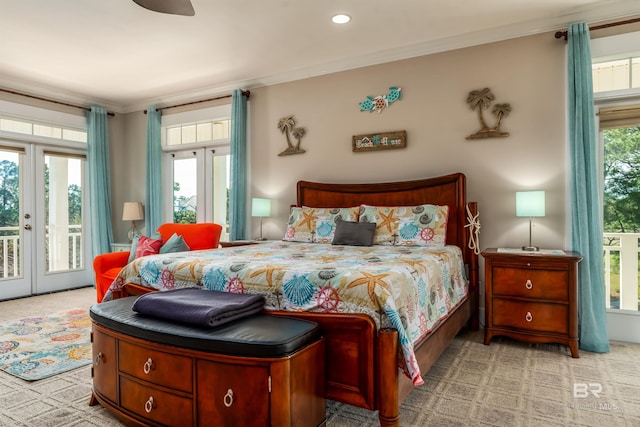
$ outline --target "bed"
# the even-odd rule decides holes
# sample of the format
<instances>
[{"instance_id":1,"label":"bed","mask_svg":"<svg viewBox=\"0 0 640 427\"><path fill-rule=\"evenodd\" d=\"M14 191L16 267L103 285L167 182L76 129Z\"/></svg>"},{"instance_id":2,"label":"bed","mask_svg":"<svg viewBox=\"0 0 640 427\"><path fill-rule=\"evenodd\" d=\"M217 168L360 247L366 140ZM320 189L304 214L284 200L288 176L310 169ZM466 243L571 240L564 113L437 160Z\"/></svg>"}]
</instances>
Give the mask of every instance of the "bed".
<instances>
[{"instance_id":1,"label":"bed","mask_svg":"<svg viewBox=\"0 0 640 427\"><path fill-rule=\"evenodd\" d=\"M107 293L105 300L189 285L181 282L180 275L185 269L194 278L194 285L214 289L223 281L227 291L256 292L256 286L271 287L276 276L286 285L266 301L270 314L298 317L319 323L326 340L326 398L372 410L378 410L381 426L400 426L399 406L415 385L420 385L424 374L463 327L478 328L478 256L469 243L473 228L470 219L478 213L476 203L466 203L466 177L460 173L419 180L371 184L335 184L301 181L297 182L297 206L312 208L347 208L364 205L375 206L415 206L429 204L447 207L446 224L446 247L430 248L435 255L428 254L421 248L386 246L376 247L346 247L287 241L215 250L216 254L202 252L200 260L197 250L189 253L187 258L169 260L168 256L137 261L126 267ZM416 308L401 309L404 297L396 286L412 277L421 280L435 273L425 267L428 257L435 257L434 266L442 265L445 260L452 259L462 265L465 287L456 286L457 278L451 288L441 292L447 309L433 318L421 319L414 326L404 310L412 313ZM384 286L378 286L371 280L360 280L361 286L350 286L360 290L361 306L350 296L350 313L334 312L336 300L345 307L347 299L307 298L304 289L298 287L301 277L311 277L308 270L314 268L313 263L324 264L314 276L316 280L331 281L348 286L351 273L342 270L347 260L358 261L356 268L361 275L385 276ZM261 253L279 253L280 259L293 259L295 265L277 264L277 260L260 261ZM448 263L444 270L453 277L460 276ZM235 280L224 279L221 272L236 273ZM228 264L210 267L224 258ZM399 259L404 266L394 269L394 265ZM258 284L257 277L262 277L268 283ZM374 306L367 308L365 303L368 298ZM287 254L293 250L299 258ZM362 270L372 266L379 270ZM335 254L344 250L342 258ZM382 303L375 309L375 300Z\"/></svg>"}]
</instances>

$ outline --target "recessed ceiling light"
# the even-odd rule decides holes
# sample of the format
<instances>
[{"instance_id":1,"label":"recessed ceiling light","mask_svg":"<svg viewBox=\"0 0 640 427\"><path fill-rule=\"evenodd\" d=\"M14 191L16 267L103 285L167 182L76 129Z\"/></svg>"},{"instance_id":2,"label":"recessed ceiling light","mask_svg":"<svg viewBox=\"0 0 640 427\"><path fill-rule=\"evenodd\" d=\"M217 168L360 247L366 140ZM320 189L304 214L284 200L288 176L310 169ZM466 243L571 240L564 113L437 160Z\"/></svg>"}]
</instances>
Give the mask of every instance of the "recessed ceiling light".
<instances>
[{"instance_id":1,"label":"recessed ceiling light","mask_svg":"<svg viewBox=\"0 0 640 427\"><path fill-rule=\"evenodd\" d=\"M351 19L352 18L348 15L344 14L336 14L331 18L332 22L336 23L337 24L343 24L348 23Z\"/></svg>"}]
</instances>

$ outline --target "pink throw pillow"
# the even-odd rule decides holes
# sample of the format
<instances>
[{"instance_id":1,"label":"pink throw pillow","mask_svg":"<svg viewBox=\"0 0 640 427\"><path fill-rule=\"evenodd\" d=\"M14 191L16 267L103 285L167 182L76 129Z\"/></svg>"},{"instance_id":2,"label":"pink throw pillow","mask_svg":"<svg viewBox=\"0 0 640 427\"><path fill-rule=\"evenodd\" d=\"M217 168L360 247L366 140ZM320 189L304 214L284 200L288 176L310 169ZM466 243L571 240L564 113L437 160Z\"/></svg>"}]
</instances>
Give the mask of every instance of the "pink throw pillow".
<instances>
[{"instance_id":1,"label":"pink throw pillow","mask_svg":"<svg viewBox=\"0 0 640 427\"><path fill-rule=\"evenodd\" d=\"M136 258L154 254L158 254L161 246L162 246L162 239L153 239L146 236L139 236L138 243L136 250Z\"/></svg>"}]
</instances>

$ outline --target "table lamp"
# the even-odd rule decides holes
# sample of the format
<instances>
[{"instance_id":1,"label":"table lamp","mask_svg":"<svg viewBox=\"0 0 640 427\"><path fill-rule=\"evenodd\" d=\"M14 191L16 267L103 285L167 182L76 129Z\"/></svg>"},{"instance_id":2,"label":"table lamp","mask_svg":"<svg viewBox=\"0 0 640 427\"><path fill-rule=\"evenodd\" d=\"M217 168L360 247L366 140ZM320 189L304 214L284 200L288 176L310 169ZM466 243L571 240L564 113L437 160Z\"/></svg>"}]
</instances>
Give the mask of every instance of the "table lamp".
<instances>
[{"instance_id":1,"label":"table lamp","mask_svg":"<svg viewBox=\"0 0 640 427\"><path fill-rule=\"evenodd\" d=\"M259 237L255 239L259 241L266 240L263 236L262 231L262 227L263 217L270 217L271 205L271 200L264 198L252 198L252 217L260 217L260 233Z\"/></svg>"},{"instance_id":2,"label":"table lamp","mask_svg":"<svg viewBox=\"0 0 640 427\"><path fill-rule=\"evenodd\" d=\"M523 191L521 192L516 192L516 217L529 217L529 246L523 246L521 250L530 251L538 251L539 247L532 245L532 217L545 217L545 191Z\"/></svg>"},{"instance_id":3,"label":"table lamp","mask_svg":"<svg viewBox=\"0 0 640 427\"><path fill-rule=\"evenodd\" d=\"M144 219L144 210L141 202L124 202L123 210L122 221L131 221L131 227L128 233L128 238L130 244L133 239L137 234L136 225L136 221Z\"/></svg>"}]
</instances>

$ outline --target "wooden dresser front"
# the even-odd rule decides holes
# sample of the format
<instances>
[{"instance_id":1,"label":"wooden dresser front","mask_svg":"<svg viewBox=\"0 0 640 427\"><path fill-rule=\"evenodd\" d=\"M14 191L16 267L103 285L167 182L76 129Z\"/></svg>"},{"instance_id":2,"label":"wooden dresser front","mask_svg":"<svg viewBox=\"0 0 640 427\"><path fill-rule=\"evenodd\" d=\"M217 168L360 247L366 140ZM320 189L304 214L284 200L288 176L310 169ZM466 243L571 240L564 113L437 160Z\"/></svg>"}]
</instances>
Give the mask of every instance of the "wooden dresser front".
<instances>
[{"instance_id":1,"label":"wooden dresser front","mask_svg":"<svg viewBox=\"0 0 640 427\"><path fill-rule=\"evenodd\" d=\"M579 357L578 344L578 312L577 308L578 276L578 267L581 257L576 252L567 252L563 255L554 255L535 252L501 252L493 248L482 252L485 262L485 344L489 345L493 336L506 336L519 340L532 343L560 343L568 346L574 359Z\"/></svg>"},{"instance_id":2,"label":"wooden dresser front","mask_svg":"<svg viewBox=\"0 0 640 427\"><path fill-rule=\"evenodd\" d=\"M325 416L324 379L324 339L319 340L288 356L277 358L239 357L179 348L146 341L114 331L94 323L92 335L94 361L92 371L94 389L91 404L99 403L108 408L128 425L141 426L155 425L172 426L313 426L324 425Z\"/></svg>"}]
</instances>

